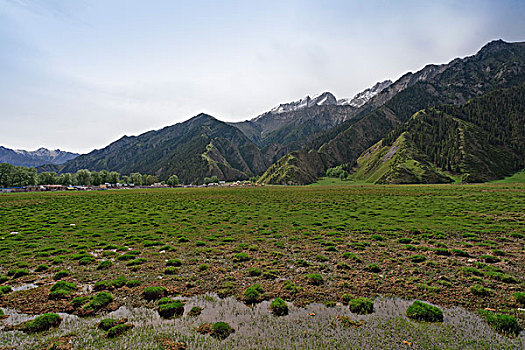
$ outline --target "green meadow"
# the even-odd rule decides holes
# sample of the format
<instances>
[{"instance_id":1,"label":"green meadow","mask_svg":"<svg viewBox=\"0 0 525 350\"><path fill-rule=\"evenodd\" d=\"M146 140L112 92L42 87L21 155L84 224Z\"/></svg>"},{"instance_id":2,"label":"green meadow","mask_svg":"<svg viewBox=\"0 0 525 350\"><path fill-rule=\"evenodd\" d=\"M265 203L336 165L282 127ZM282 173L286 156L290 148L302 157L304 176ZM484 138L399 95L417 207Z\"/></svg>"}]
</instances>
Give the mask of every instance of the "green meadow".
<instances>
[{"instance_id":1,"label":"green meadow","mask_svg":"<svg viewBox=\"0 0 525 350\"><path fill-rule=\"evenodd\" d=\"M13 289L0 295L0 307L26 314L64 313L86 317L97 317L120 307L158 307L143 291L149 287L161 287L159 296L193 298L211 293L220 298L232 298L242 302L256 303L281 298L295 308L315 303L330 306L348 302L349 296L374 299L388 297L423 300L447 308L460 307L473 312L485 308L516 318L522 326L525 314L517 310L523 300L514 296L525 291L525 185L510 183L474 185L429 185L397 186L359 185L345 186L345 181L332 184L300 187L152 189L4 194L0 196L0 283ZM175 301L166 299L166 303L175 305ZM52 290L58 280L63 283ZM97 296L102 291L111 294Z\"/></svg>"}]
</instances>

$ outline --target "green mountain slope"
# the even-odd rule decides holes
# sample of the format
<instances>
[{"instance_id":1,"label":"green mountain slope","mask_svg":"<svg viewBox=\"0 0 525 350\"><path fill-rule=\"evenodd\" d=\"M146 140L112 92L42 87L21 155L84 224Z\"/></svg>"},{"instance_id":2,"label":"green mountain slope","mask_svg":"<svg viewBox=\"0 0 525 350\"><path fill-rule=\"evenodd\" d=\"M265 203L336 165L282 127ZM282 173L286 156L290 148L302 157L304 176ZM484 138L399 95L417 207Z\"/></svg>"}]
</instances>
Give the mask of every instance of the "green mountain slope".
<instances>
[{"instance_id":1,"label":"green mountain slope","mask_svg":"<svg viewBox=\"0 0 525 350\"><path fill-rule=\"evenodd\" d=\"M412 118L362 154L357 161L353 179L376 183L432 183L449 182L453 179L448 175L461 176L462 180L468 182L483 182L505 177L522 168L525 164L525 83L512 88L496 91L474 99L463 105L446 105L421 111L415 114Z\"/></svg>"},{"instance_id":2,"label":"green mountain slope","mask_svg":"<svg viewBox=\"0 0 525 350\"><path fill-rule=\"evenodd\" d=\"M44 166L38 170L57 170L61 172L72 172L82 169L98 171L105 169L114 170L124 174L138 172L157 175L161 180L167 179L170 175L175 174L185 183L200 183L204 177L216 175L222 180L237 180L260 174L268 167L269 163L254 143L249 140L240 130L205 114L201 114L185 122L177 124L155 131L151 131L138 136L129 137L125 136L102 149L90 152L53 169Z\"/></svg>"},{"instance_id":3,"label":"green mountain slope","mask_svg":"<svg viewBox=\"0 0 525 350\"><path fill-rule=\"evenodd\" d=\"M494 90L513 86L525 81L525 43L506 43L500 40L488 43L476 55L462 59L455 59L448 64L439 66L431 65L414 74L410 73L401 78L377 96L367 108L383 101L387 101L378 108L363 116L359 115L351 125L343 123L332 130L319 135L311 144L318 156L308 155L312 150L296 151L283 157L296 159L294 173L287 169L289 162L279 161L264 174L261 181L280 183L283 174L300 173L300 178L287 178L288 182L300 184L308 183L325 172L328 168L342 164L353 165L361 153L379 141L392 130L406 122L413 114L422 109L445 104L460 104L470 99ZM320 167L313 167L305 162L315 158Z\"/></svg>"}]
</instances>

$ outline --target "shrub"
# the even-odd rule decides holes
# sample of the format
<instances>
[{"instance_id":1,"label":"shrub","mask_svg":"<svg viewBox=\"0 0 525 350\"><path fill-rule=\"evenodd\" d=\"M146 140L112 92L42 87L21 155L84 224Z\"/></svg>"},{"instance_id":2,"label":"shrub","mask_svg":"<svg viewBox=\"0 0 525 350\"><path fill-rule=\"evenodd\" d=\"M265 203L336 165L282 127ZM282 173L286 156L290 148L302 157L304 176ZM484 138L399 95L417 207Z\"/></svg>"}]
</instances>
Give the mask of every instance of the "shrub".
<instances>
[{"instance_id":1,"label":"shrub","mask_svg":"<svg viewBox=\"0 0 525 350\"><path fill-rule=\"evenodd\" d=\"M198 306L195 306L188 312L188 316L193 317L199 316L201 314L202 310L202 308Z\"/></svg>"},{"instance_id":2,"label":"shrub","mask_svg":"<svg viewBox=\"0 0 525 350\"><path fill-rule=\"evenodd\" d=\"M28 275L30 273L28 269L12 269L8 271L8 276L10 276L14 279L24 276Z\"/></svg>"},{"instance_id":3,"label":"shrub","mask_svg":"<svg viewBox=\"0 0 525 350\"><path fill-rule=\"evenodd\" d=\"M443 322L443 314L441 310L437 307L420 301L414 301L414 303L408 307L406 313L409 318L420 321L433 322Z\"/></svg>"},{"instance_id":4,"label":"shrub","mask_svg":"<svg viewBox=\"0 0 525 350\"><path fill-rule=\"evenodd\" d=\"M309 284L319 286L317 285L322 285L324 282L323 278L320 274L316 273L311 273L313 274L309 274L306 276Z\"/></svg>"},{"instance_id":5,"label":"shrub","mask_svg":"<svg viewBox=\"0 0 525 350\"><path fill-rule=\"evenodd\" d=\"M149 300L155 300L159 299L167 294L167 289L163 287L148 287L143 290L142 295L144 299Z\"/></svg>"},{"instance_id":6,"label":"shrub","mask_svg":"<svg viewBox=\"0 0 525 350\"><path fill-rule=\"evenodd\" d=\"M178 267L182 265L182 261L179 259L170 259L166 261L166 266L171 266Z\"/></svg>"},{"instance_id":7,"label":"shrub","mask_svg":"<svg viewBox=\"0 0 525 350\"><path fill-rule=\"evenodd\" d=\"M262 293L264 293L264 290L260 284L253 284L246 289L244 293L244 298L245 302L252 304L258 302L260 298Z\"/></svg>"},{"instance_id":8,"label":"shrub","mask_svg":"<svg viewBox=\"0 0 525 350\"><path fill-rule=\"evenodd\" d=\"M133 325L128 323L124 323L126 324L119 324L109 329L107 333L107 337L110 338L114 338L121 335L122 334L132 328L133 328Z\"/></svg>"},{"instance_id":9,"label":"shrub","mask_svg":"<svg viewBox=\"0 0 525 350\"><path fill-rule=\"evenodd\" d=\"M9 280L9 279L8 277L4 275L0 275L0 283L3 283Z\"/></svg>"},{"instance_id":10,"label":"shrub","mask_svg":"<svg viewBox=\"0 0 525 350\"><path fill-rule=\"evenodd\" d=\"M230 334L234 332L234 331L228 323L224 322L215 322L217 323L213 324L211 332L211 336L222 340L223 339L227 338Z\"/></svg>"},{"instance_id":11,"label":"shrub","mask_svg":"<svg viewBox=\"0 0 525 350\"><path fill-rule=\"evenodd\" d=\"M489 289L482 286L482 285L477 284L470 287L470 292L475 295L478 296L488 296L492 294L492 291Z\"/></svg>"},{"instance_id":12,"label":"shrub","mask_svg":"<svg viewBox=\"0 0 525 350\"><path fill-rule=\"evenodd\" d=\"M179 300L175 300L170 302L161 304L159 307L158 312L161 317L165 318L169 318L175 316L182 316L184 312L184 307L183 303Z\"/></svg>"},{"instance_id":13,"label":"shrub","mask_svg":"<svg viewBox=\"0 0 525 350\"><path fill-rule=\"evenodd\" d=\"M53 277L54 280L59 280L65 277L69 276L69 271L65 270L61 270L61 271L56 272Z\"/></svg>"},{"instance_id":14,"label":"shrub","mask_svg":"<svg viewBox=\"0 0 525 350\"><path fill-rule=\"evenodd\" d=\"M235 262L241 262L248 261L250 257L249 256L247 253L242 252L234 255L232 259L234 263Z\"/></svg>"},{"instance_id":15,"label":"shrub","mask_svg":"<svg viewBox=\"0 0 525 350\"><path fill-rule=\"evenodd\" d=\"M479 310L480 315L486 319L487 323L497 331L505 334L518 336L521 331L521 328L518 322L513 316L509 315L495 313L487 310Z\"/></svg>"},{"instance_id":16,"label":"shrub","mask_svg":"<svg viewBox=\"0 0 525 350\"><path fill-rule=\"evenodd\" d=\"M49 266L45 264L40 264L42 265L38 265L35 269L35 272L41 272L45 271L49 269Z\"/></svg>"},{"instance_id":17,"label":"shrub","mask_svg":"<svg viewBox=\"0 0 525 350\"><path fill-rule=\"evenodd\" d=\"M409 238L400 238L396 241L398 241L398 243L404 244L408 244L412 243L412 240Z\"/></svg>"},{"instance_id":18,"label":"shrub","mask_svg":"<svg viewBox=\"0 0 525 350\"><path fill-rule=\"evenodd\" d=\"M8 294L8 293L12 292L12 288L9 286L0 286L0 295Z\"/></svg>"},{"instance_id":19,"label":"shrub","mask_svg":"<svg viewBox=\"0 0 525 350\"><path fill-rule=\"evenodd\" d=\"M372 272L377 273L381 271L381 269L378 264L372 263L374 264L369 264L366 268L368 271Z\"/></svg>"},{"instance_id":20,"label":"shrub","mask_svg":"<svg viewBox=\"0 0 525 350\"><path fill-rule=\"evenodd\" d=\"M204 246L207 244L203 241L198 241L194 243L196 244L195 245L199 247Z\"/></svg>"},{"instance_id":21,"label":"shrub","mask_svg":"<svg viewBox=\"0 0 525 350\"><path fill-rule=\"evenodd\" d=\"M260 276L262 273L261 269L257 268L253 267L255 268L249 268L247 269L248 275L253 277L254 276Z\"/></svg>"},{"instance_id":22,"label":"shrub","mask_svg":"<svg viewBox=\"0 0 525 350\"><path fill-rule=\"evenodd\" d=\"M523 306L525 306L525 292L517 292L513 294L513 296L514 300L519 304Z\"/></svg>"},{"instance_id":23,"label":"shrub","mask_svg":"<svg viewBox=\"0 0 525 350\"><path fill-rule=\"evenodd\" d=\"M423 255L414 255L410 257L410 260L415 263L419 263L425 261L426 259L427 258Z\"/></svg>"},{"instance_id":24,"label":"shrub","mask_svg":"<svg viewBox=\"0 0 525 350\"><path fill-rule=\"evenodd\" d=\"M355 298L350 300L349 303L349 307L351 312L357 314L368 314L373 312L374 310L374 305L373 303L370 299L362 297L360 298Z\"/></svg>"},{"instance_id":25,"label":"shrub","mask_svg":"<svg viewBox=\"0 0 525 350\"><path fill-rule=\"evenodd\" d=\"M110 304L114 299L112 295L110 293L106 292L99 292L88 304L84 306L84 309L89 310L98 310L103 308Z\"/></svg>"},{"instance_id":26,"label":"shrub","mask_svg":"<svg viewBox=\"0 0 525 350\"><path fill-rule=\"evenodd\" d=\"M279 298L275 298L272 302L270 306L270 308L273 314L277 316L283 316L288 314L288 307L286 303L283 299Z\"/></svg>"},{"instance_id":27,"label":"shrub","mask_svg":"<svg viewBox=\"0 0 525 350\"><path fill-rule=\"evenodd\" d=\"M106 269L110 268L113 264L112 262L108 260L103 260L105 261L102 261L98 264L97 269L98 270Z\"/></svg>"},{"instance_id":28,"label":"shrub","mask_svg":"<svg viewBox=\"0 0 525 350\"><path fill-rule=\"evenodd\" d=\"M49 297L51 299L60 299L65 298L71 295L73 291L77 288L75 284L70 282L62 281L58 281L51 287Z\"/></svg>"},{"instance_id":29,"label":"shrub","mask_svg":"<svg viewBox=\"0 0 525 350\"><path fill-rule=\"evenodd\" d=\"M33 320L27 322L22 325L21 330L27 333L31 333L44 331L48 330L53 327L57 327L61 323L62 319L60 316L54 313L47 313L37 317Z\"/></svg>"}]
</instances>

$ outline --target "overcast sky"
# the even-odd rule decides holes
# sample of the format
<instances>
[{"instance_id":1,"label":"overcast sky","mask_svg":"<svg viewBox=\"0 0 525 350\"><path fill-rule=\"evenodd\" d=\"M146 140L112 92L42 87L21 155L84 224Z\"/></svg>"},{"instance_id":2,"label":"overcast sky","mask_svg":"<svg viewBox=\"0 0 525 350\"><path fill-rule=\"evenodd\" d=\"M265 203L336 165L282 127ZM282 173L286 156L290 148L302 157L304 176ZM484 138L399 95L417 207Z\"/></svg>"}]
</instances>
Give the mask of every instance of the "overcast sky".
<instances>
[{"instance_id":1,"label":"overcast sky","mask_svg":"<svg viewBox=\"0 0 525 350\"><path fill-rule=\"evenodd\" d=\"M33 150L41 146L85 153L104 146L124 135L134 135L183 121L203 111L227 122L250 119L281 103L326 91L334 93L337 98L349 97L381 80L395 80L408 71L416 71L429 63L445 63L454 58L475 54L487 41L501 38L507 41L525 41L525 1L498 0L428 1L327 1L273 1L81 0L0 0L0 146Z\"/></svg>"}]
</instances>

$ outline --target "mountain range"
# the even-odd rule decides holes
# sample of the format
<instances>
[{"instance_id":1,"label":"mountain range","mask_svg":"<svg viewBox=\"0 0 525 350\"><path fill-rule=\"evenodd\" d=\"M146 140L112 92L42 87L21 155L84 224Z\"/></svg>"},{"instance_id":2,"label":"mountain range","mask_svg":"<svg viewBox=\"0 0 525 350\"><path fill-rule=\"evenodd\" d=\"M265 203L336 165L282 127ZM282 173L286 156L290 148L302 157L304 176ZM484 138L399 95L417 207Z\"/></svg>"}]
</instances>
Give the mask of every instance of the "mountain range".
<instances>
[{"instance_id":1,"label":"mountain range","mask_svg":"<svg viewBox=\"0 0 525 350\"><path fill-rule=\"evenodd\" d=\"M44 148L40 148L34 151L19 150L15 150L0 146L0 163L8 163L19 166L35 167L46 164L61 164L77 157L80 154L58 150L60 149L52 150Z\"/></svg>"},{"instance_id":2,"label":"mountain range","mask_svg":"<svg viewBox=\"0 0 525 350\"><path fill-rule=\"evenodd\" d=\"M428 65L416 72L409 72L394 82L383 81L349 99L338 99L329 92L280 105L250 120L237 123L222 122L209 115L201 114L187 121L137 136L126 136L99 150L95 150L60 165L46 165L38 169L71 172L84 168L92 170L114 170L126 174L133 172L156 174L162 180L175 173L184 183L199 183L206 176L215 175L224 180L235 180L258 176L260 182L282 184L304 184L313 182L331 167L341 166L358 180L381 183L426 183L449 182L458 179L468 182L485 181L500 178L525 167L523 140L525 133L523 86L525 82L525 42L509 43L498 40L489 43L473 56L455 59L446 64Z\"/></svg>"}]
</instances>

